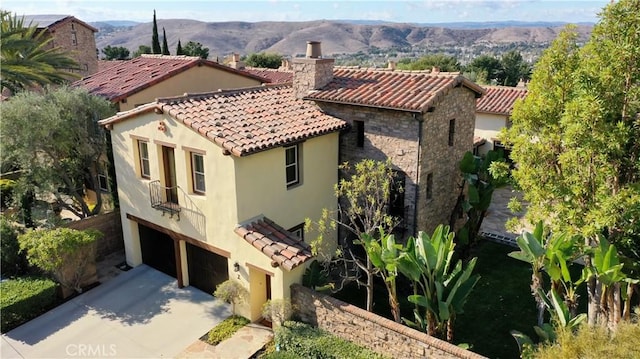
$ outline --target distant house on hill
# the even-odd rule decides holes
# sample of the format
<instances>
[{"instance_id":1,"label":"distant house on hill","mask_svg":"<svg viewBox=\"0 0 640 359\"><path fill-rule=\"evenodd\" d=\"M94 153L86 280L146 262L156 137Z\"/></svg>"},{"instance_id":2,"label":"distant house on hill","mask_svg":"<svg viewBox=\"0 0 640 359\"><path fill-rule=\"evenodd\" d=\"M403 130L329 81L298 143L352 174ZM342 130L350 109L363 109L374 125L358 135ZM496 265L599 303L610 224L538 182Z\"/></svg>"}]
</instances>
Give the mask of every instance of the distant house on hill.
<instances>
[{"instance_id":1,"label":"distant house on hill","mask_svg":"<svg viewBox=\"0 0 640 359\"><path fill-rule=\"evenodd\" d=\"M95 33L99 31L94 27L72 16L66 15L24 15L24 25L37 25L38 29L45 31L53 40L50 44L50 47L60 47L69 52L74 60L78 63L79 69L71 71L78 74L83 77L96 73L98 70L98 55L95 38Z\"/></svg>"},{"instance_id":2,"label":"distant house on hill","mask_svg":"<svg viewBox=\"0 0 640 359\"><path fill-rule=\"evenodd\" d=\"M74 86L85 88L91 93L105 98L117 104L119 111L125 111L147 103L153 102L156 98L181 95L185 93L193 93L257 86L268 80L241 70L237 70L199 57L159 55L149 55L145 54L130 60L116 61L112 64L101 63L102 71L75 82Z\"/></svg>"},{"instance_id":3,"label":"distant house on hill","mask_svg":"<svg viewBox=\"0 0 640 359\"><path fill-rule=\"evenodd\" d=\"M503 145L497 138L501 130L510 126L510 117L514 105L517 100L526 97L527 93L526 87L522 86L517 87L497 86L485 86L486 94L477 100L476 110L475 131L474 131L476 150L477 154L485 154L490 150L501 149L505 149Z\"/></svg>"}]
</instances>

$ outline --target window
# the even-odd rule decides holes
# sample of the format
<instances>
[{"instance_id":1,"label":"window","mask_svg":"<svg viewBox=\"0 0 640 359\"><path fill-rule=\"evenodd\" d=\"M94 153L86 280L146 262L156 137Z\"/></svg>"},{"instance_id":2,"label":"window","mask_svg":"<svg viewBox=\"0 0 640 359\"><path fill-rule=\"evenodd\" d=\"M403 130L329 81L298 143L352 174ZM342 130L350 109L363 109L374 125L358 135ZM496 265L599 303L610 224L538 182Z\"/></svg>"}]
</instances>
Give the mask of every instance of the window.
<instances>
[{"instance_id":1,"label":"window","mask_svg":"<svg viewBox=\"0 0 640 359\"><path fill-rule=\"evenodd\" d=\"M109 188L108 183L108 178L106 174L98 174L97 178L98 180L99 189L104 192L108 192Z\"/></svg>"},{"instance_id":2,"label":"window","mask_svg":"<svg viewBox=\"0 0 640 359\"><path fill-rule=\"evenodd\" d=\"M191 164L193 180L193 192L203 194L205 193L205 185L204 162L203 155L196 153L191 153Z\"/></svg>"},{"instance_id":3,"label":"window","mask_svg":"<svg viewBox=\"0 0 640 359\"><path fill-rule=\"evenodd\" d=\"M286 179L286 183L287 187L289 187L297 184L300 182L299 177L299 145L294 145L292 146L285 147L285 163Z\"/></svg>"},{"instance_id":4,"label":"window","mask_svg":"<svg viewBox=\"0 0 640 359\"><path fill-rule=\"evenodd\" d=\"M364 121L354 121L355 128L356 132L356 146L360 148L364 147Z\"/></svg>"},{"instance_id":5,"label":"window","mask_svg":"<svg viewBox=\"0 0 640 359\"><path fill-rule=\"evenodd\" d=\"M454 144L455 126L455 119L451 119L449 122L448 144L449 146L453 146Z\"/></svg>"},{"instance_id":6,"label":"window","mask_svg":"<svg viewBox=\"0 0 640 359\"><path fill-rule=\"evenodd\" d=\"M426 198L427 200L431 200L433 196L433 173L429 173L428 175L427 173L426 186Z\"/></svg>"},{"instance_id":7,"label":"window","mask_svg":"<svg viewBox=\"0 0 640 359\"><path fill-rule=\"evenodd\" d=\"M289 232L293 234L293 236L301 240L302 241L304 241L304 223L302 223L300 224L295 226L288 230Z\"/></svg>"},{"instance_id":8,"label":"window","mask_svg":"<svg viewBox=\"0 0 640 359\"><path fill-rule=\"evenodd\" d=\"M148 143L145 141L138 141L139 158L140 164L140 173L141 177L149 179L151 177L150 172L150 165L148 147Z\"/></svg>"},{"instance_id":9,"label":"window","mask_svg":"<svg viewBox=\"0 0 640 359\"><path fill-rule=\"evenodd\" d=\"M75 31L71 33L71 41L72 45L77 46L78 42L77 44L77 36Z\"/></svg>"}]
</instances>

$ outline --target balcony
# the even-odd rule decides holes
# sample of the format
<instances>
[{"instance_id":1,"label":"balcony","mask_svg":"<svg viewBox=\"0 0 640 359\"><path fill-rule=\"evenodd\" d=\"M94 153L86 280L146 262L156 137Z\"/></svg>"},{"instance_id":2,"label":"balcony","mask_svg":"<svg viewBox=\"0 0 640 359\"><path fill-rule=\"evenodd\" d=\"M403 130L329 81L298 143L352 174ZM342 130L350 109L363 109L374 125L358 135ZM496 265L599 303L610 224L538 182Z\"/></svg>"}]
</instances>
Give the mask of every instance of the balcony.
<instances>
[{"instance_id":1,"label":"balcony","mask_svg":"<svg viewBox=\"0 0 640 359\"><path fill-rule=\"evenodd\" d=\"M149 189L151 205L152 208L162 211L164 216L165 213L169 213L172 218L175 214L179 221L181 208L178 202L178 186L170 187L162 186L159 180L149 182Z\"/></svg>"}]
</instances>

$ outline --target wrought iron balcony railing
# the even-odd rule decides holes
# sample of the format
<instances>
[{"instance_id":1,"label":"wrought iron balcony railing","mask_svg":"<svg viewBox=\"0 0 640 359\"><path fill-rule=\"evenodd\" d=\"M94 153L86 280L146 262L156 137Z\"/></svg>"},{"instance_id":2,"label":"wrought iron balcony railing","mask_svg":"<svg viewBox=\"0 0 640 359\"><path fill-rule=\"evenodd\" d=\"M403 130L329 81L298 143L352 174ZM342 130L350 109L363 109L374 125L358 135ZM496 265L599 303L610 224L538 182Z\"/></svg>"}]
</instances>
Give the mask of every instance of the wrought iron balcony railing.
<instances>
[{"instance_id":1,"label":"wrought iron balcony railing","mask_svg":"<svg viewBox=\"0 0 640 359\"><path fill-rule=\"evenodd\" d=\"M178 186L170 187L162 186L159 180L149 182L149 188L151 207L155 209L160 210L164 213L169 213L172 218L174 214L178 216L179 221L181 208L178 202Z\"/></svg>"}]
</instances>

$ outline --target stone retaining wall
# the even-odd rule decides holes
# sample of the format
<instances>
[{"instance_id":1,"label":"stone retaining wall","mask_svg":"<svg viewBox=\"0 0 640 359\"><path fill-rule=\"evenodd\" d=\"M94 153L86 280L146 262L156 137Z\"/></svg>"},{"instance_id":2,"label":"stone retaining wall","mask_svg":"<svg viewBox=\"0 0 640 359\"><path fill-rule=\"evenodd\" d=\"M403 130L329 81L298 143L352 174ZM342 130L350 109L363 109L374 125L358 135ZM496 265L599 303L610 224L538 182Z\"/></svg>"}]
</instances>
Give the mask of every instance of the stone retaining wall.
<instances>
[{"instance_id":1,"label":"stone retaining wall","mask_svg":"<svg viewBox=\"0 0 640 359\"><path fill-rule=\"evenodd\" d=\"M291 299L297 314L303 321L345 339L385 355L395 358L459 358L480 359L485 357L413 329L323 294L314 291L298 284L292 284L291 289Z\"/></svg>"}]
</instances>

